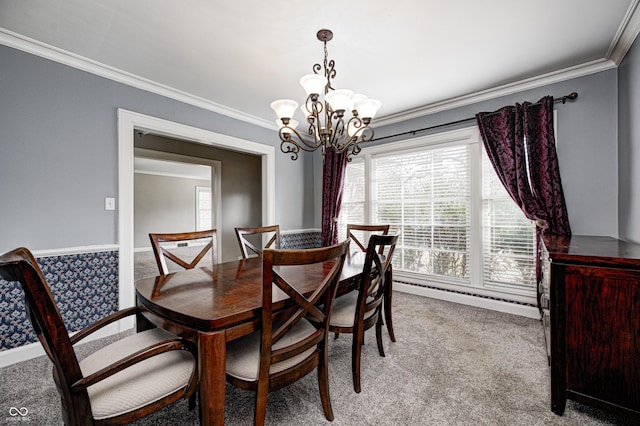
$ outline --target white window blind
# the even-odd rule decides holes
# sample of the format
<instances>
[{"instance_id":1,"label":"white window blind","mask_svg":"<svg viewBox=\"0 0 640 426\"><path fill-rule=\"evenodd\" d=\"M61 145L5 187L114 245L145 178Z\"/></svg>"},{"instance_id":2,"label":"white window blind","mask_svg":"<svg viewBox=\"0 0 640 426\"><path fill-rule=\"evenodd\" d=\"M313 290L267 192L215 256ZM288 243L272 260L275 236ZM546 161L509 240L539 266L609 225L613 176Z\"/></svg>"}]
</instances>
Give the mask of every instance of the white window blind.
<instances>
[{"instance_id":1,"label":"white window blind","mask_svg":"<svg viewBox=\"0 0 640 426\"><path fill-rule=\"evenodd\" d=\"M394 267L402 270L431 275L437 275L468 280L469 275L470 227L470 153L468 145L424 148L416 151L376 156L371 160L372 178L372 223L387 223L391 225L390 233L401 232L401 243L397 246L394 258Z\"/></svg>"},{"instance_id":2,"label":"white window blind","mask_svg":"<svg viewBox=\"0 0 640 426\"><path fill-rule=\"evenodd\" d=\"M535 300L535 224L528 220L508 195L484 152L477 129L470 128L364 149L357 161L348 164L339 227L340 238L346 238L346 223L391 224L390 233L401 233L394 257L394 272L408 281L420 284L426 282L447 288L470 287L483 290L479 294L513 297L517 300Z\"/></svg>"},{"instance_id":3,"label":"white window blind","mask_svg":"<svg viewBox=\"0 0 640 426\"><path fill-rule=\"evenodd\" d=\"M483 216L483 277L485 285L490 284L501 286L511 286L529 288L535 288L535 223L528 219L508 194L498 177L486 153L483 148L482 168L483 172L482 180Z\"/></svg>"},{"instance_id":4,"label":"white window blind","mask_svg":"<svg viewBox=\"0 0 640 426\"><path fill-rule=\"evenodd\" d=\"M346 171L341 208L338 220L338 240L342 241L346 239L346 226L348 223L359 224L365 224L365 166L363 161L359 161L353 160L353 162L349 163Z\"/></svg>"}]
</instances>

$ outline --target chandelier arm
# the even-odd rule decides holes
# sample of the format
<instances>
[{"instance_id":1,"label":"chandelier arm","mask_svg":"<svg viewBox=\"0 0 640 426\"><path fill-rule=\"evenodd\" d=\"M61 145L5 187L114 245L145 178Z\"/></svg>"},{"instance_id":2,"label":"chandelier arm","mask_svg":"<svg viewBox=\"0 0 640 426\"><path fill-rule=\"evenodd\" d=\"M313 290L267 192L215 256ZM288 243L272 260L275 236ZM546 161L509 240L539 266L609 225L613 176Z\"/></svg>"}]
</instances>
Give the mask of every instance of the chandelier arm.
<instances>
[{"instance_id":1,"label":"chandelier arm","mask_svg":"<svg viewBox=\"0 0 640 426\"><path fill-rule=\"evenodd\" d=\"M300 141L305 148L303 148L305 151L310 152L314 151L322 145L321 139L318 134L318 129L312 124L311 124L308 131L308 135L313 137L313 142L308 142L305 138L299 137Z\"/></svg>"},{"instance_id":2,"label":"chandelier arm","mask_svg":"<svg viewBox=\"0 0 640 426\"><path fill-rule=\"evenodd\" d=\"M356 116L351 117L346 126L346 133L345 130L344 120L341 119L339 124L339 133L337 133L332 145L337 152L343 152L348 149L350 145L358 143L357 140L361 135L367 137L362 133L367 126L364 124L363 120ZM352 129L353 134L349 134L349 129Z\"/></svg>"},{"instance_id":3,"label":"chandelier arm","mask_svg":"<svg viewBox=\"0 0 640 426\"><path fill-rule=\"evenodd\" d=\"M285 140L281 140L280 148L282 153L286 154L291 153L291 160L297 160L300 151L300 147L294 142Z\"/></svg>"},{"instance_id":4,"label":"chandelier arm","mask_svg":"<svg viewBox=\"0 0 640 426\"><path fill-rule=\"evenodd\" d=\"M306 100L304 105L307 112L308 112L307 119L310 123L309 118L311 116L315 119L319 118L320 114L324 109L323 103L313 98L310 94Z\"/></svg>"},{"instance_id":5,"label":"chandelier arm","mask_svg":"<svg viewBox=\"0 0 640 426\"><path fill-rule=\"evenodd\" d=\"M335 134L339 125L339 122L334 125L334 120L338 120L339 118L328 102L325 102L325 112L324 117L325 127L328 131L327 140L327 144L332 145L335 138Z\"/></svg>"},{"instance_id":6,"label":"chandelier arm","mask_svg":"<svg viewBox=\"0 0 640 426\"><path fill-rule=\"evenodd\" d=\"M363 127L359 128L353 136L355 143L353 144L357 145L364 142L369 142L373 139L374 133L374 129L368 125L364 125Z\"/></svg>"},{"instance_id":7,"label":"chandelier arm","mask_svg":"<svg viewBox=\"0 0 640 426\"><path fill-rule=\"evenodd\" d=\"M362 149L359 145L364 142L368 142L372 140L374 136L374 129L371 127L358 117L352 117L346 127L355 130L353 135L345 134L342 140L336 141L335 146L337 146L337 152L342 152L347 151L347 160L349 163L352 159L352 156L358 155Z\"/></svg>"},{"instance_id":8,"label":"chandelier arm","mask_svg":"<svg viewBox=\"0 0 640 426\"><path fill-rule=\"evenodd\" d=\"M291 159L296 160L301 149L302 150L308 152L314 152L321 145L320 143L314 144L310 144L300 135L298 131L285 125L279 131L279 136L281 140L280 148L283 153L292 153Z\"/></svg>"},{"instance_id":9,"label":"chandelier arm","mask_svg":"<svg viewBox=\"0 0 640 426\"><path fill-rule=\"evenodd\" d=\"M346 132L346 128L343 117L341 117L334 113L333 115L336 121L333 127L334 131L332 135L331 141L331 145L335 152L343 152L345 148L340 145L344 144L346 147L350 143L350 139L348 133Z\"/></svg>"}]
</instances>

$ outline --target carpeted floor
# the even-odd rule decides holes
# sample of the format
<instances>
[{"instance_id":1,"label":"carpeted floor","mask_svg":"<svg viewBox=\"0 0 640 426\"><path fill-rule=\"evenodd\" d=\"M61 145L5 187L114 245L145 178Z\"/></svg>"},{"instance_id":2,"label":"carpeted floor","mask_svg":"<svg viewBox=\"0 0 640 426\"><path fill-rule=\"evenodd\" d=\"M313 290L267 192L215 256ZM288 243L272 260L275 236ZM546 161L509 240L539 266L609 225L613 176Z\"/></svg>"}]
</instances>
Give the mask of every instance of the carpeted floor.
<instances>
[{"instance_id":1,"label":"carpeted floor","mask_svg":"<svg viewBox=\"0 0 640 426\"><path fill-rule=\"evenodd\" d=\"M330 387L335 419L333 423L326 422L323 414L318 391L316 375L312 373L293 385L270 394L266 422L271 425L528 425L629 425L633 423L591 407L569 401L564 416L557 416L549 410L549 381L542 329L539 321L531 319L407 294L394 293L394 319L398 341L392 344L385 333L386 358L378 355L373 330L369 330L363 352L362 391L359 395L353 391L350 368L351 338L344 335L330 343ZM30 424L45 425L61 425L59 401L51 377L51 366L47 358L41 357L0 370L0 423L16 424L15 419L8 414L10 407L27 408ZM247 425L252 423L253 409L253 392L236 389L227 385L226 425ZM189 412L185 400L135 424L141 425L194 425L198 423L197 410ZM103 342L93 342L77 348L80 357Z\"/></svg>"}]
</instances>

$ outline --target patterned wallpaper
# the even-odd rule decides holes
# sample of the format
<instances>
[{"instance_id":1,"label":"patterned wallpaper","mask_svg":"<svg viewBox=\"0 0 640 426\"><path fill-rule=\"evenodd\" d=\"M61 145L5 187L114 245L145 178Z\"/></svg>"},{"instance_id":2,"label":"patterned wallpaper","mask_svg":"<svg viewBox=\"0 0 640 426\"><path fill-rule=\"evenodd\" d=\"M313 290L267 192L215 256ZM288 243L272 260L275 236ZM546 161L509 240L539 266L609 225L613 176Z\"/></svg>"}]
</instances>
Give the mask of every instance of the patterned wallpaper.
<instances>
[{"instance_id":1,"label":"patterned wallpaper","mask_svg":"<svg viewBox=\"0 0 640 426\"><path fill-rule=\"evenodd\" d=\"M301 232L281 232L281 249L305 249L321 247L321 231L303 231Z\"/></svg>"},{"instance_id":2,"label":"patterned wallpaper","mask_svg":"<svg viewBox=\"0 0 640 426\"><path fill-rule=\"evenodd\" d=\"M91 253L64 255L38 258L37 261L51 289L53 296L57 303L66 326L69 332L74 332L118 310L118 251ZM0 280L0 351L15 348L38 340L26 316L23 291L19 283Z\"/></svg>"}]
</instances>

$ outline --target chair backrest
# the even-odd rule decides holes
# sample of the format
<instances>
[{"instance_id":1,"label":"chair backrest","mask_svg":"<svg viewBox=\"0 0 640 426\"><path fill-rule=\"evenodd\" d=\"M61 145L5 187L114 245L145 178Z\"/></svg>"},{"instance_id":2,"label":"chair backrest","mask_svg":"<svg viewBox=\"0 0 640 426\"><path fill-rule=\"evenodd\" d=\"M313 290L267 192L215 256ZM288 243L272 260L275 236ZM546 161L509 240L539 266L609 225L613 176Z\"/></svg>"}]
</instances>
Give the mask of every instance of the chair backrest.
<instances>
[{"instance_id":1,"label":"chair backrest","mask_svg":"<svg viewBox=\"0 0 640 426\"><path fill-rule=\"evenodd\" d=\"M347 238L350 238L364 253L367 249L368 241L371 235L379 234L380 235L387 235L389 231L390 225L371 225L351 224L347 224Z\"/></svg>"},{"instance_id":2,"label":"chair backrest","mask_svg":"<svg viewBox=\"0 0 640 426\"><path fill-rule=\"evenodd\" d=\"M269 237L270 234L272 236L264 246L264 248L269 248L275 244L274 249L280 249L281 247L280 230L279 225L273 225L271 226L257 227L253 228L241 227L236 227L235 230L239 246L241 250L242 256L245 259L253 255L261 256L263 251L261 242L259 243L254 238L252 243L250 239L252 235L257 235Z\"/></svg>"},{"instance_id":3,"label":"chair backrest","mask_svg":"<svg viewBox=\"0 0 640 426\"><path fill-rule=\"evenodd\" d=\"M170 273L169 269L166 262L166 258L185 269L193 269L211 249L212 260L211 264L217 264L217 233L215 229L181 233L149 233L151 243L160 274L165 275ZM196 253L194 258L193 250L198 248L203 244L205 246ZM189 246L189 242L195 242L193 248ZM167 247L167 243L171 245L171 250ZM191 257L191 261L184 260Z\"/></svg>"},{"instance_id":4,"label":"chair backrest","mask_svg":"<svg viewBox=\"0 0 640 426\"><path fill-rule=\"evenodd\" d=\"M80 380L83 376L68 333L59 310L48 285L36 261L30 251L25 248L19 248L0 256L0 277L9 282L19 282L25 294L25 306L28 317L45 351L54 365L54 375L60 395L67 413L81 410L85 412L90 412L90 403L86 390L71 393L71 385Z\"/></svg>"},{"instance_id":5,"label":"chair backrest","mask_svg":"<svg viewBox=\"0 0 640 426\"><path fill-rule=\"evenodd\" d=\"M349 239L341 243L327 247L303 250L281 250L265 249L263 253L263 290L262 323L259 380L267 383L271 364L284 361L315 347L314 355L320 352L327 338L330 313L339 282L342 269L349 245ZM308 338L274 350L274 345L303 318L309 320L317 329L313 335ZM295 309L285 318L277 318L278 327L274 330L273 299L273 291L274 285L288 295L295 304ZM286 269L290 266L303 265L318 264L317 273L296 274L294 269ZM333 260L333 264L322 264Z\"/></svg>"},{"instance_id":6,"label":"chair backrest","mask_svg":"<svg viewBox=\"0 0 640 426\"><path fill-rule=\"evenodd\" d=\"M359 289L358 304L356 311L356 319L362 320L366 316L366 313L379 307L385 294L387 285L388 271L391 266L393 256L399 235L372 235L367 248L365 262L363 268L363 280Z\"/></svg>"}]
</instances>

